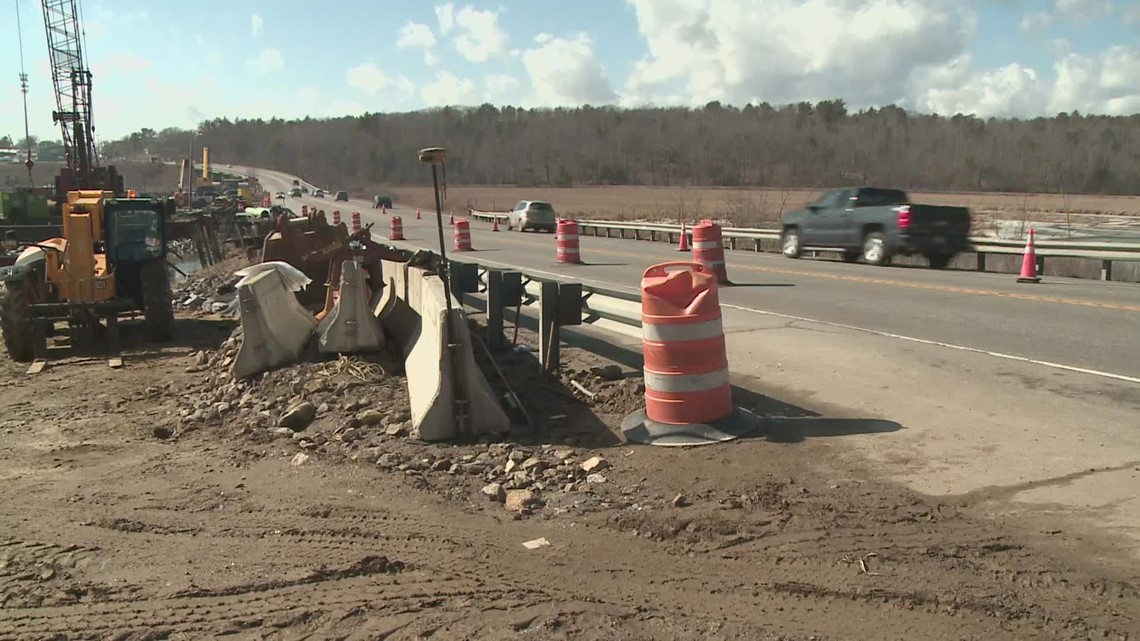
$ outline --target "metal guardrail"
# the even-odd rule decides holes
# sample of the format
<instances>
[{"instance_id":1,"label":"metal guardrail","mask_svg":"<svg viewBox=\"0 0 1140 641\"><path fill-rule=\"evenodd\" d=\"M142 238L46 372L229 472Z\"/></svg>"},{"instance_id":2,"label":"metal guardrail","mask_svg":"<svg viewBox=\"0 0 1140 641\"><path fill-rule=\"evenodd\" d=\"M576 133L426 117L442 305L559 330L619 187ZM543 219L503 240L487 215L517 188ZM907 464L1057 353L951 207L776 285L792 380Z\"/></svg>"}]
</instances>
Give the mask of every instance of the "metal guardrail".
<instances>
[{"instance_id":1,"label":"metal guardrail","mask_svg":"<svg viewBox=\"0 0 1140 641\"><path fill-rule=\"evenodd\" d=\"M1039 272L1043 270L1045 257L1102 260L1101 280L1112 280L1112 262L1140 261L1140 243L1116 243L1044 240L1038 239L1035 244ZM681 229L680 224L594 220L578 220L579 234L655 241L678 242ZM722 227L722 235L727 249L742 249L740 241L752 241L754 251L779 252L780 230L773 229ZM990 254L1007 255L1024 253L1024 241L977 237L971 237L969 251L978 256L978 271L986 271L985 255ZM502 221L508 216L504 213L469 210L469 217L488 222L496 218Z\"/></svg>"}]
</instances>

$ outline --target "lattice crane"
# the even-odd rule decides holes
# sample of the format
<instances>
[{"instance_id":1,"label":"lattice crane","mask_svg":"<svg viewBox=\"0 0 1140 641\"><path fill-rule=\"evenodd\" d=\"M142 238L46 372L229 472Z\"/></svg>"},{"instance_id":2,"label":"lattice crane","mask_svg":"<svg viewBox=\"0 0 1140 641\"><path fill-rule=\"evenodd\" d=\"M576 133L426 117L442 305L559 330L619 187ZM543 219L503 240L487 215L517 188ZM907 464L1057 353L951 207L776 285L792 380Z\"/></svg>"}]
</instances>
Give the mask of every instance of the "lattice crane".
<instances>
[{"instance_id":1,"label":"lattice crane","mask_svg":"<svg viewBox=\"0 0 1140 641\"><path fill-rule=\"evenodd\" d=\"M60 126L68 164L56 180L57 195L63 196L68 191L78 189L106 189L118 194L123 194L123 181L113 167L104 168L99 165L94 136L92 92L92 75L83 56L83 33L81 29L77 0L41 0L57 109L52 114L54 122Z\"/></svg>"}]
</instances>

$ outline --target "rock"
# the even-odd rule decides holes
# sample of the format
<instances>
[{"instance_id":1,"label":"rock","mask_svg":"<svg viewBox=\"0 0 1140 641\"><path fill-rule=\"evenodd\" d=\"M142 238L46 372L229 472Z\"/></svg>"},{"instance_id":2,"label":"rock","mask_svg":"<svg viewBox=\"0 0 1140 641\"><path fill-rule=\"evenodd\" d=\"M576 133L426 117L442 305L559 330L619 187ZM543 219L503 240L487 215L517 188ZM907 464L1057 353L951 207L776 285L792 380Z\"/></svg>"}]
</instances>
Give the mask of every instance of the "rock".
<instances>
[{"instance_id":1,"label":"rock","mask_svg":"<svg viewBox=\"0 0 1140 641\"><path fill-rule=\"evenodd\" d=\"M482 488L481 493L490 500L496 502L501 503L505 502L506 496L506 492L500 483L490 483Z\"/></svg>"},{"instance_id":2,"label":"rock","mask_svg":"<svg viewBox=\"0 0 1140 641\"><path fill-rule=\"evenodd\" d=\"M339 440L345 443L351 443L359 439L361 436L358 430L350 427L346 429L337 435Z\"/></svg>"},{"instance_id":3,"label":"rock","mask_svg":"<svg viewBox=\"0 0 1140 641\"><path fill-rule=\"evenodd\" d=\"M537 497L533 491L521 489L507 491L504 500L505 508L511 511L521 513L528 511L537 503Z\"/></svg>"},{"instance_id":4,"label":"rock","mask_svg":"<svg viewBox=\"0 0 1140 641\"><path fill-rule=\"evenodd\" d=\"M608 468L609 466L608 462L603 458L599 456L594 456L581 463L580 469L588 474L599 472Z\"/></svg>"},{"instance_id":5,"label":"rock","mask_svg":"<svg viewBox=\"0 0 1140 641\"><path fill-rule=\"evenodd\" d=\"M355 417L360 424L366 426L379 425L385 420L385 414L375 409L369 409L357 413Z\"/></svg>"},{"instance_id":6,"label":"rock","mask_svg":"<svg viewBox=\"0 0 1140 641\"><path fill-rule=\"evenodd\" d=\"M317 409L311 402L303 401L290 406L282 416L278 424L282 427L286 427L298 432L305 430L313 421L316 417Z\"/></svg>"},{"instance_id":7,"label":"rock","mask_svg":"<svg viewBox=\"0 0 1140 641\"><path fill-rule=\"evenodd\" d=\"M318 406L317 411L318 414L327 414L331 409L328 403L323 403Z\"/></svg>"},{"instance_id":8,"label":"rock","mask_svg":"<svg viewBox=\"0 0 1140 641\"><path fill-rule=\"evenodd\" d=\"M550 465L547 462L537 457L532 456L524 461L520 466L522 470L532 471L536 474L540 473Z\"/></svg>"},{"instance_id":9,"label":"rock","mask_svg":"<svg viewBox=\"0 0 1140 641\"><path fill-rule=\"evenodd\" d=\"M291 463L292 466L301 466L307 463L310 458L308 454L302 452L297 454L292 458Z\"/></svg>"},{"instance_id":10,"label":"rock","mask_svg":"<svg viewBox=\"0 0 1140 641\"><path fill-rule=\"evenodd\" d=\"M430 468L433 471L446 471L450 469L452 465L451 461L447 459L439 459L432 464Z\"/></svg>"},{"instance_id":11,"label":"rock","mask_svg":"<svg viewBox=\"0 0 1140 641\"><path fill-rule=\"evenodd\" d=\"M587 483L595 484L599 484L606 483L607 481L606 477L599 473L594 473L588 475L586 479Z\"/></svg>"},{"instance_id":12,"label":"rock","mask_svg":"<svg viewBox=\"0 0 1140 641\"><path fill-rule=\"evenodd\" d=\"M343 409L347 412L352 412L363 409L369 405L368 401L359 398L357 399L349 400L343 405Z\"/></svg>"},{"instance_id":13,"label":"rock","mask_svg":"<svg viewBox=\"0 0 1140 641\"><path fill-rule=\"evenodd\" d=\"M553 452L554 458L560 461L566 461L574 457L575 453L573 449L558 449Z\"/></svg>"},{"instance_id":14,"label":"rock","mask_svg":"<svg viewBox=\"0 0 1140 641\"><path fill-rule=\"evenodd\" d=\"M204 366L208 363L209 359L209 355L206 351L202 350L197 353L195 361L198 366Z\"/></svg>"},{"instance_id":15,"label":"rock","mask_svg":"<svg viewBox=\"0 0 1140 641\"><path fill-rule=\"evenodd\" d=\"M512 450L508 456L509 460L517 463L526 460L529 456L527 453L521 450Z\"/></svg>"},{"instance_id":16,"label":"rock","mask_svg":"<svg viewBox=\"0 0 1140 641\"><path fill-rule=\"evenodd\" d=\"M407 430L407 424L404 422L398 422L396 423L391 423L386 426L384 431L386 435L393 436L402 436L406 434Z\"/></svg>"},{"instance_id":17,"label":"rock","mask_svg":"<svg viewBox=\"0 0 1140 641\"><path fill-rule=\"evenodd\" d=\"M671 503L673 507L684 507L689 505L689 500L684 494L678 494L672 499Z\"/></svg>"},{"instance_id":18,"label":"rock","mask_svg":"<svg viewBox=\"0 0 1140 641\"><path fill-rule=\"evenodd\" d=\"M611 364L603 367L594 367L590 369L591 374L592 374L608 381L615 381L620 379L624 376L621 367L615 364Z\"/></svg>"},{"instance_id":19,"label":"rock","mask_svg":"<svg viewBox=\"0 0 1140 641\"><path fill-rule=\"evenodd\" d=\"M508 473L508 474L513 472L517 466L517 462L514 460L509 460L504 467L504 473Z\"/></svg>"},{"instance_id":20,"label":"rock","mask_svg":"<svg viewBox=\"0 0 1140 641\"><path fill-rule=\"evenodd\" d=\"M269 430L270 434L276 437L287 437L291 438L296 434L293 430L283 427L277 427Z\"/></svg>"},{"instance_id":21,"label":"rock","mask_svg":"<svg viewBox=\"0 0 1140 641\"><path fill-rule=\"evenodd\" d=\"M391 452L382 454L377 460L376 464L381 467L388 468L393 468L400 464L400 457L397 455Z\"/></svg>"},{"instance_id":22,"label":"rock","mask_svg":"<svg viewBox=\"0 0 1140 641\"><path fill-rule=\"evenodd\" d=\"M165 440L173 436L173 431L170 427L166 426L159 425L154 427L152 432L154 437L156 438Z\"/></svg>"}]
</instances>

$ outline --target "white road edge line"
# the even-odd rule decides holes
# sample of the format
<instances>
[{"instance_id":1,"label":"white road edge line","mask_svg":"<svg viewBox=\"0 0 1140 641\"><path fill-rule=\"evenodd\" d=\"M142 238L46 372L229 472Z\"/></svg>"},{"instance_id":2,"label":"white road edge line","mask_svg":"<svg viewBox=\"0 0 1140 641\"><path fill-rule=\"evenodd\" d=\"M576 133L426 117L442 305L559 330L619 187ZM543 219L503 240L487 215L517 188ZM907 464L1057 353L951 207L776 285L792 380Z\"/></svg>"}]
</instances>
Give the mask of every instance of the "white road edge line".
<instances>
[{"instance_id":1,"label":"white road edge line","mask_svg":"<svg viewBox=\"0 0 1140 641\"><path fill-rule=\"evenodd\" d=\"M1106 378L1140 385L1140 378L1092 369L1073 366L998 352L989 350L903 335L839 323L756 309L722 302L722 307L774 317L818 324L826 326L871 334L915 343L980 354L1002 359L1042 366L1061 370Z\"/></svg>"}]
</instances>

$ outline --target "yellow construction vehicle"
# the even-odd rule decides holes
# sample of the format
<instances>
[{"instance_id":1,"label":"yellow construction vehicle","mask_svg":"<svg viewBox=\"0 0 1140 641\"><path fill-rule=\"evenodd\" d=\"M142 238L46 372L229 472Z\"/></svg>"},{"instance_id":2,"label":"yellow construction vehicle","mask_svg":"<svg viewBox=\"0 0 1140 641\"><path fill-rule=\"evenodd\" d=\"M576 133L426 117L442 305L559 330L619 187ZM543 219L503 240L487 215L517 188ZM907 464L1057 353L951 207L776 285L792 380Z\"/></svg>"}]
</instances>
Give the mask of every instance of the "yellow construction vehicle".
<instances>
[{"instance_id":1,"label":"yellow construction vehicle","mask_svg":"<svg viewBox=\"0 0 1140 641\"><path fill-rule=\"evenodd\" d=\"M57 322L67 322L72 346L90 342L105 328L112 366L119 364L118 320L121 315L142 312L152 340L168 340L174 319L166 257L166 219L174 212L174 201L115 197L114 192L97 190L70 191L63 206L63 236L28 245L10 267L0 268L0 280L5 284L0 304L0 328L10 358L23 362L46 359L47 337Z\"/></svg>"}]
</instances>

